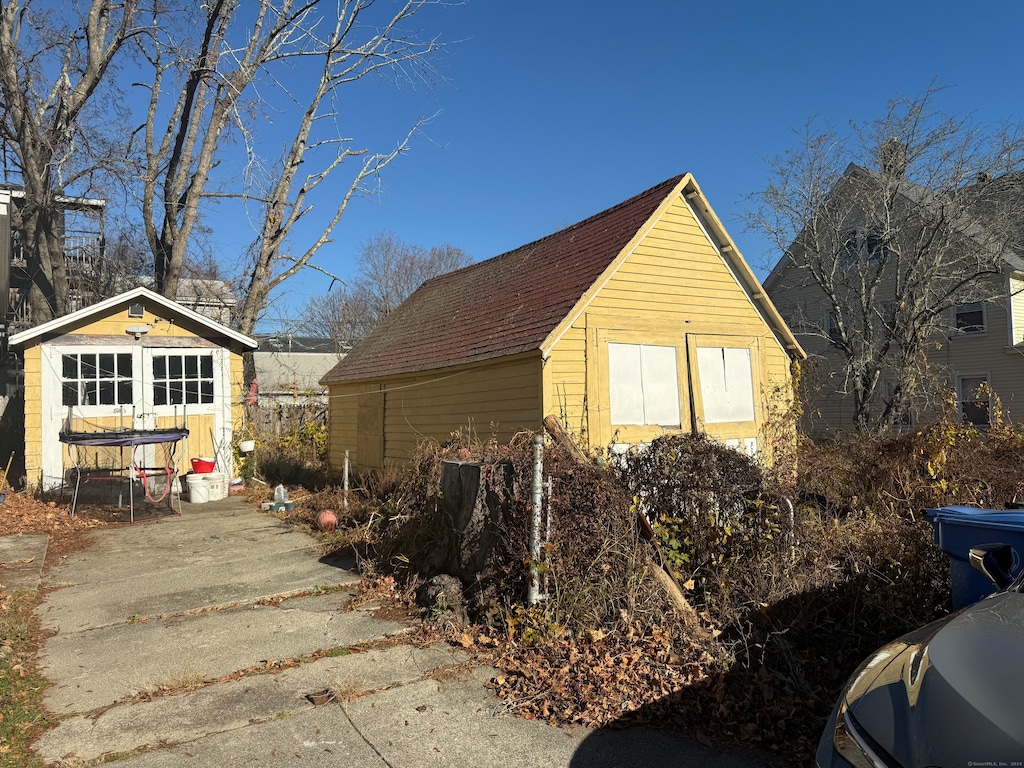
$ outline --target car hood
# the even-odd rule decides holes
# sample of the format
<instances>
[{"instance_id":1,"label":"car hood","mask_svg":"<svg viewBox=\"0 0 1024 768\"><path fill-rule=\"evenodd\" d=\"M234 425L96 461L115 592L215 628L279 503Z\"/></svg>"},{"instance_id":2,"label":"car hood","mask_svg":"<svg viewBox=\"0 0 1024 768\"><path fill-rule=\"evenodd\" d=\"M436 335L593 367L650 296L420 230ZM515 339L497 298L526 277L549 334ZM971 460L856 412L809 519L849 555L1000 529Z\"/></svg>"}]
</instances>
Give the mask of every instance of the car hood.
<instances>
[{"instance_id":1,"label":"car hood","mask_svg":"<svg viewBox=\"0 0 1024 768\"><path fill-rule=\"evenodd\" d=\"M1008 591L983 600L958 613L887 644L855 672L844 699L859 728L903 766L961 766L1024 760L1024 722L1019 703L1024 692L1024 595Z\"/></svg>"}]
</instances>

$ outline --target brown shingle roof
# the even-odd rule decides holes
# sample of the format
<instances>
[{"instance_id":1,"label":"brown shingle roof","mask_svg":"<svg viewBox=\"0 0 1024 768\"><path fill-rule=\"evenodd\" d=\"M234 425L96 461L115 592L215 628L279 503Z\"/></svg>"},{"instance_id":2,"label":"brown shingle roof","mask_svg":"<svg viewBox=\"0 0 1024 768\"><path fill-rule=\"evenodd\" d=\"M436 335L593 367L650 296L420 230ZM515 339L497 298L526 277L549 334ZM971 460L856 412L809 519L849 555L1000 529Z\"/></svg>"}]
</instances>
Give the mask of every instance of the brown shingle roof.
<instances>
[{"instance_id":1,"label":"brown shingle roof","mask_svg":"<svg viewBox=\"0 0 1024 768\"><path fill-rule=\"evenodd\" d=\"M504 254L427 281L355 347L322 381L327 382L372 378L448 367L536 350L635 235L681 179L681 175L668 180L624 202L554 234Z\"/></svg>"}]
</instances>

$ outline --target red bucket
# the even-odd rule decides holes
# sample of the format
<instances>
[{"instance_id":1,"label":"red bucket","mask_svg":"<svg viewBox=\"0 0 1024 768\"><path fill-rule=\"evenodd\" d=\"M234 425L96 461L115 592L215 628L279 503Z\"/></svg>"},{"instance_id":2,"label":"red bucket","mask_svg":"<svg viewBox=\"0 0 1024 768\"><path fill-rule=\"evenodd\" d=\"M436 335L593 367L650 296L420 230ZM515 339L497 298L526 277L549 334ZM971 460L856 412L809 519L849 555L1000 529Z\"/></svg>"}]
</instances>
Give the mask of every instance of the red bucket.
<instances>
[{"instance_id":1,"label":"red bucket","mask_svg":"<svg viewBox=\"0 0 1024 768\"><path fill-rule=\"evenodd\" d=\"M209 458L192 458L191 463L194 474L207 474L213 472L215 465L215 459Z\"/></svg>"}]
</instances>

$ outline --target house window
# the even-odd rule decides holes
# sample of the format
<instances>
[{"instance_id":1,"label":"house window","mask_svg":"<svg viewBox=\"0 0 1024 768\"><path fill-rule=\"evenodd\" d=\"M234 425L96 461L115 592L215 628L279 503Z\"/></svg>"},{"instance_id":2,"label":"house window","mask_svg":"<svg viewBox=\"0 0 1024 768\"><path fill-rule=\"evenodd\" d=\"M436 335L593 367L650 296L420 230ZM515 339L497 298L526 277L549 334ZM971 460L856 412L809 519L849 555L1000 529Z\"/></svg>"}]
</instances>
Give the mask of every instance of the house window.
<instances>
[{"instance_id":1,"label":"house window","mask_svg":"<svg viewBox=\"0 0 1024 768\"><path fill-rule=\"evenodd\" d=\"M976 426L988 426L990 422L990 390L987 376L962 376L958 378L959 396L963 421Z\"/></svg>"},{"instance_id":2,"label":"house window","mask_svg":"<svg viewBox=\"0 0 1024 768\"><path fill-rule=\"evenodd\" d=\"M892 423L894 427L911 427L913 424L913 419L910 410L904 405L898 405L893 412L893 416ZM893 403L894 399L897 395L896 381L888 380L884 382L884 396L886 405Z\"/></svg>"},{"instance_id":3,"label":"house window","mask_svg":"<svg viewBox=\"0 0 1024 768\"><path fill-rule=\"evenodd\" d=\"M698 347L696 351L701 393L705 423L730 423L755 421L755 416L751 353L749 348Z\"/></svg>"},{"instance_id":4,"label":"house window","mask_svg":"<svg viewBox=\"0 0 1024 768\"><path fill-rule=\"evenodd\" d=\"M678 428L681 424L675 347L629 344L608 343L611 424L616 425L651 425Z\"/></svg>"},{"instance_id":5,"label":"house window","mask_svg":"<svg viewBox=\"0 0 1024 768\"><path fill-rule=\"evenodd\" d=\"M883 236L874 229L857 228L847 233L837 256L838 263L841 267L849 268L859 264L877 264L889 253Z\"/></svg>"},{"instance_id":6,"label":"house window","mask_svg":"<svg viewBox=\"0 0 1024 768\"><path fill-rule=\"evenodd\" d=\"M955 329L959 334L968 335L986 333L984 306L981 302L956 306L953 311L953 324Z\"/></svg>"},{"instance_id":7,"label":"house window","mask_svg":"<svg viewBox=\"0 0 1024 768\"><path fill-rule=\"evenodd\" d=\"M77 353L62 355L62 406L120 405L133 403L132 353Z\"/></svg>"},{"instance_id":8,"label":"house window","mask_svg":"<svg viewBox=\"0 0 1024 768\"><path fill-rule=\"evenodd\" d=\"M831 310L826 313L826 321L825 326L826 334L831 344L836 345L840 343L842 339L842 334L837 313Z\"/></svg>"},{"instance_id":9,"label":"house window","mask_svg":"<svg viewBox=\"0 0 1024 768\"><path fill-rule=\"evenodd\" d=\"M153 356L153 405L202 404L214 403L213 359L211 354L161 354Z\"/></svg>"}]
</instances>

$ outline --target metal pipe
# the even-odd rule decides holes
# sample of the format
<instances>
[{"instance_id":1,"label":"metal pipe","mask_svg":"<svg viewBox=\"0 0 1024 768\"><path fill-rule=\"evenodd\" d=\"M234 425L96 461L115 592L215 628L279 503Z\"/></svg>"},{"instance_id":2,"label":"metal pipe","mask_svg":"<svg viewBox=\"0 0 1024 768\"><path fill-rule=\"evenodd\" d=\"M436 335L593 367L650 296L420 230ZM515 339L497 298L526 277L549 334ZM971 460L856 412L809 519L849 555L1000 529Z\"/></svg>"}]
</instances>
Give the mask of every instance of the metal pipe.
<instances>
[{"instance_id":1,"label":"metal pipe","mask_svg":"<svg viewBox=\"0 0 1024 768\"><path fill-rule=\"evenodd\" d=\"M346 449L344 453L343 484L343 506L346 510L348 506L349 476L350 459L349 456L349 449Z\"/></svg>"},{"instance_id":2,"label":"metal pipe","mask_svg":"<svg viewBox=\"0 0 1024 768\"><path fill-rule=\"evenodd\" d=\"M530 571L530 581L528 591L528 604L532 606L538 602L540 596L539 575L538 565L540 558L540 534L543 499L543 437L539 434L534 436L534 462L532 482L532 509L529 548L531 562Z\"/></svg>"}]
</instances>

